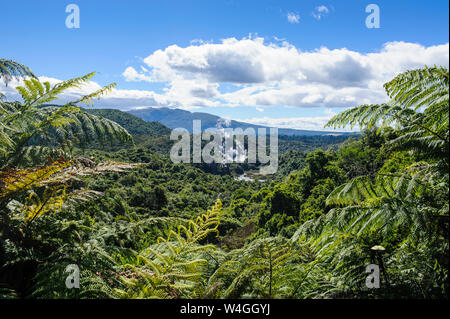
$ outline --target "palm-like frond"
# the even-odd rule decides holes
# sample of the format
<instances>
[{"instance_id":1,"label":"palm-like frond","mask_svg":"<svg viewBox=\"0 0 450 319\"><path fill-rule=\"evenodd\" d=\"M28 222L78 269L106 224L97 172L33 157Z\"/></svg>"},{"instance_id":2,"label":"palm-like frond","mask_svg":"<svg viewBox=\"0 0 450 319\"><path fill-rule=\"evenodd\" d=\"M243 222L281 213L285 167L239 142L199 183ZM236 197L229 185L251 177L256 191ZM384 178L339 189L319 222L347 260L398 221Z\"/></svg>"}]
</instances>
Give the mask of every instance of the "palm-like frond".
<instances>
[{"instance_id":1,"label":"palm-like frond","mask_svg":"<svg viewBox=\"0 0 450 319\"><path fill-rule=\"evenodd\" d=\"M378 125L382 128L393 124L397 125L398 137L390 141L389 145L398 150L414 151L431 159L436 163L417 162L405 170L395 175L379 173L375 177L361 176L335 189L328 197L327 204L351 207L359 207L363 213L359 216L359 221L366 220L362 215L372 216L371 222L384 214L385 225L389 225L386 212L398 205L397 212L401 216L401 210L411 205L425 194L430 193L437 197L445 197L448 193L448 174L449 134L448 119L449 115L448 100L449 93L448 88L449 69L435 67L409 71L401 74L391 81L385 84L386 91L392 99L388 104L378 105L365 105L348 110L334 117L327 125L332 126L342 126L358 124L362 127L370 128ZM437 209L434 214L443 214Z\"/></svg>"},{"instance_id":2,"label":"palm-like frond","mask_svg":"<svg viewBox=\"0 0 450 319\"><path fill-rule=\"evenodd\" d=\"M19 161L24 162L23 154L29 153L28 147L35 150L34 145L39 145L45 147L65 149L64 147L73 144L83 147L90 145L100 146L133 141L131 135L118 124L109 120L82 111L75 105L78 103L91 104L94 98L99 98L111 90L116 85L114 83L92 93L81 97L76 100L60 106L42 106L42 104L50 102L58 98L59 94L70 88L78 88L91 79L94 73L90 73L84 76L61 82L52 87L49 82L42 83L35 79L25 80L25 85L17 88L25 103L13 102L0 102L0 150L5 160L2 165L18 165ZM0 154L0 162L3 158Z\"/></svg>"},{"instance_id":3,"label":"palm-like frond","mask_svg":"<svg viewBox=\"0 0 450 319\"><path fill-rule=\"evenodd\" d=\"M387 93L394 102L405 107L412 107L416 110L424 106L430 110L434 110L448 104L449 102L448 90L449 80L449 70L443 67L435 67L431 68L417 69L402 73L389 82L384 85Z\"/></svg>"},{"instance_id":4,"label":"palm-like frond","mask_svg":"<svg viewBox=\"0 0 450 319\"><path fill-rule=\"evenodd\" d=\"M27 67L17 62L10 60L4 59L0 59L0 78L1 80L2 78L6 85L14 78L27 77L37 78L31 70Z\"/></svg>"},{"instance_id":5,"label":"palm-like frond","mask_svg":"<svg viewBox=\"0 0 450 319\"><path fill-rule=\"evenodd\" d=\"M260 297L273 298L289 298L303 296L311 285L320 286L316 279L309 276L315 256L308 246L300 246L295 242L290 241L282 237L269 237L256 239L243 248L230 251L227 255L221 258L220 264L208 280L207 291L219 287L216 293L217 297L226 298ZM323 285L323 293L329 289L330 285ZM314 269L319 270L320 265L316 263Z\"/></svg>"},{"instance_id":6,"label":"palm-like frond","mask_svg":"<svg viewBox=\"0 0 450 319\"><path fill-rule=\"evenodd\" d=\"M335 116L328 122L326 126L341 127L358 125L362 129L379 127L378 133L389 127L393 127L396 136L386 144L391 150L406 151L423 160L416 162L395 174L386 172L382 169L373 176L360 176L334 189L328 197L326 203L333 208L326 214L303 224L292 237L292 241L309 244L318 257L318 262L326 262L326 268L348 288L360 289L363 280L364 266L371 262L371 246L365 247L361 243L376 234L375 238L392 238L393 234L398 234L398 241L404 241L395 258L403 258L403 252L423 248L423 239L441 241L438 229L442 217L448 219L449 210L448 199L449 112L448 69L435 67L409 71L401 74L384 86L391 102L379 105L364 105L350 109ZM424 252L429 261L439 264L432 256L433 252ZM440 281L445 282L446 274L444 274Z\"/></svg>"},{"instance_id":7,"label":"palm-like frond","mask_svg":"<svg viewBox=\"0 0 450 319\"><path fill-rule=\"evenodd\" d=\"M386 127L394 125L397 129L401 129L403 133L399 138L391 142L396 147L405 149L415 145L418 150L434 152L436 157L449 156L449 150L449 73L448 69L435 67L409 71L401 74L384 86L391 99L390 103L378 105L364 105L347 110L333 117L326 125L332 127L341 127L358 125L362 128L371 128L379 125L381 130Z\"/></svg>"},{"instance_id":8,"label":"palm-like frond","mask_svg":"<svg viewBox=\"0 0 450 319\"><path fill-rule=\"evenodd\" d=\"M189 220L187 226L179 224L177 232L172 230L167 238L160 237L155 245L148 247L137 256L137 265L127 264L123 268L132 272L121 277L125 288L115 290L122 298L152 298L190 296L197 285L199 280L204 274L200 271L209 262L201 254L214 249L214 245L198 245L199 241L205 238L208 234L216 232L219 225L222 203L218 200L213 208L200 216L195 220Z\"/></svg>"}]
</instances>

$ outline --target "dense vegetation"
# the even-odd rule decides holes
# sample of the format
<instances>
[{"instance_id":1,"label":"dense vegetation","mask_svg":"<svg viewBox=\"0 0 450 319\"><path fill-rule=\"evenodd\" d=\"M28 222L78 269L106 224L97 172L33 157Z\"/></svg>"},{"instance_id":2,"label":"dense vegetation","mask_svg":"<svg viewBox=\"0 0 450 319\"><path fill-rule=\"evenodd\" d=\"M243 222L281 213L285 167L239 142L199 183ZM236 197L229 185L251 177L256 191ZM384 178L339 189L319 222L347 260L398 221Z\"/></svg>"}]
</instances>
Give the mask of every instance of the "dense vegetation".
<instances>
[{"instance_id":1,"label":"dense vegetation","mask_svg":"<svg viewBox=\"0 0 450 319\"><path fill-rule=\"evenodd\" d=\"M23 101L0 100L0 298L373 298L448 298L448 175L449 171L448 70L436 67L409 71L399 75L384 86L391 100L388 104L356 107L334 117L327 125L337 127L357 124L364 133L347 139L340 137L293 137L280 140L282 151L278 173L262 181L237 180L236 174L254 168L244 165L225 168L215 165L173 164L167 155L170 144L167 128L157 123L149 123L119 111L82 109L78 105L106 93L113 85L66 104L58 106L49 104L67 88L81 85L94 74L62 82L52 87L37 80L29 69L13 61L0 60L0 77L7 82L12 76L29 77L18 90ZM382 272L381 289L366 288L366 266L372 263L380 265ZM66 284L66 266L76 264L80 270L80 289L67 289Z\"/></svg>"}]
</instances>

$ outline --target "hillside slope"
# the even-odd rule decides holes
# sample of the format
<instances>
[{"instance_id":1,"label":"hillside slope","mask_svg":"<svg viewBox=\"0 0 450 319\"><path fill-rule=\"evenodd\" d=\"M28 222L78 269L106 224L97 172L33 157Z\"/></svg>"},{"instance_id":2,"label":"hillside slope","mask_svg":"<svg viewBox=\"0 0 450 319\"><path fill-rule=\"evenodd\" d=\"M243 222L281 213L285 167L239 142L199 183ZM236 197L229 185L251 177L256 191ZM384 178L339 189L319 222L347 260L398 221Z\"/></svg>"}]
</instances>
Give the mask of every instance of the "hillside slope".
<instances>
[{"instance_id":1,"label":"hillside slope","mask_svg":"<svg viewBox=\"0 0 450 319\"><path fill-rule=\"evenodd\" d=\"M117 123L126 129L130 134L135 135L157 135L157 136L170 134L171 130L167 127L159 122L153 121L147 121L139 117L129 113L114 109L84 109L84 111L95 115L104 117Z\"/></svg>"},{"instance_id":2,"label":"hillside slope","mask_svg":"<svg viewBox=\"0 0 450 319\"><path fill-rule=\"evenodd\" d=\"M268 127L251 124L233 120L225 120L215 115L199 112L191 112L179 109L161 108L150 108L129 111L127 112L148 121L156 121L161 123L172 129L179 128L184 128L192 133L192 124L193 120L202 120L202 129L227 127L228 128L251 128L255 129ZM279 128L278 131L279 135L296 136L306 136L329 135L350 135L353 133L340 133L329 131L328 132L324 131L302 130Z\"/></svg>"}]
</instances>

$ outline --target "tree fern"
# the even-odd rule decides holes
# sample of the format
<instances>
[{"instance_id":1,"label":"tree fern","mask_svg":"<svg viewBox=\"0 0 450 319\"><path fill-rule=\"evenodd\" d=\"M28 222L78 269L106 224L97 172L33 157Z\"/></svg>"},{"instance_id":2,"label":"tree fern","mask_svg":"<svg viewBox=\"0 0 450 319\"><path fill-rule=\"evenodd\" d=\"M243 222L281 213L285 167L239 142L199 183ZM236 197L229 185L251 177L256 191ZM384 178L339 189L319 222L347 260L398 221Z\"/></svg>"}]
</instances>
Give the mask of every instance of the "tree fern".
<instances>
[{"instance_id":1,"label":"tree fern","mask_svg":"<svg viewBox=\"0 0 450 319\"><path fill-rule=\"evenodd\" d=\"M293 242L281 237L269 237L254 240L245 247L241 249L234 250L228 253L212 275L209 277L208 284L209 290L216 289L218 297L225 298L290 298L297 297L307 289L305 274L306 269L310 266L308 263L314 260L314 255L307 246L300 246Z\"/></svg>"},{"instance_id":2,"label":"tree fern","mask_svg":"<svg viewBox=\"0 0 450 319\"><path fill-rule=\"evenodd\" d=\"M432 269L426 270L432 262L438 270L444 260L437 261L433 256L444 252L448 253L448 246L441 243L445 236L439 228L440 217L448 218L449 209L448 200L448 157L449 153L448 102L448 69L433 67L405 72L386 84L385 88L391 99L390 103L379 105L365 105L350 109L335 116L328 122L326 126L341 127L358 125L363 129L377 127L379 134L389 127L394 127L397 137L388 142L388 151L410 152L418 160L400 171L394 173L381 169L373 176L359 176L335 189L327 198L327 204L333 208L325 215L307 222L300 227L292 238L293 242L305 242L311 246L320 260L326 260L328 271L345 283L342 289L364 290L363 280L364 266L372 261L371 245L378 245L377 239L394 246L389 248L396 251L387 261L396 279L394 285L400 289L408 279L399 275L401 271L394 261L413 247L420 249L437 245L423 256L429 259L421 264L421 272L433 273ZM440 272L439 282L444 288L436 293L438 295L445 291L446 273ZM430 277L427 285L438 279ZM421 286L414 281L413 285ZM410 269L412 273L418 269Z\"/></svg>"},{"instance_id":3,"label":"tree fern","mask_svg":"<svg viewBox=\"0 0 450 319\"><path fill-rule=\"evenodd\" d=\"M83 112L76 105L80 103L88 105L93 103L93 99L98 98L112 90L116 84L113 83L61 106L42 107L46 104L57 99L59 95L72 88L79 88L90 80L96 73L89 73L87 75L60 82L52 86L47 82L42 83L36 79L24 80L24 85L16 88L22 98L23 103L15 102L0 102L0 150L4 158L0 154L0 163L7 158L8 165L15 165L20 153L27 147L34 143L43 146L44 141L52 147L57 147L64 142L72 141L84 145L90 143L98 145L117 142L131 142L131 137L126 130L114 122Z\"/></svg>"},{"instance_id":4,"label":"tree fern","mask_svg":"<svg viewBox=\"0 0 450 319\"><path fill-rule=\"evenodd\" d=\"M362 128L370 128L379 125L381 130L385 127L393 125L403 132L400 137L392 141L392 145L406 149L410 149L415 146L416 151L428 151L429 155L439 158L449 155L449 114L448 110L449 98L449 89L448 85L449 71L442 67L434 67L409 71L401 74L384 86L391 100L388 104L376 105L365 105L350 109L335 116L328 122L326 126L338 127L353 126L357 124Z\"/></svg>"},{"instance_id":5,"label":"tree fern","mask_svg":"<svg viewBox=\"0 0 450 319\"><path fill-rule=\"evenodd\" d=\"M208 261L200 256L203 252L213 250L214 245L198 245L198 242L205 238L209 233L217 233L217 229L220 223L221 203L219 199L212 209L201 215L194 220L190 220L187 226L181 224L176 231L171 230L167 238L160 237L155 245L149 247L137 255L137 264L126 264L123 269L132 271L121 278L125 288L116 290L121 297L132 298L166 298L191 297L197 283L202 276L201 270Z\"/></svg>"},{"instance_id":6,"label":"tree fern","mask_svg":"<svg viewBox=\"0 0 450 319\"><path fill-rule=\"evenodd\" d=\"M332 126L343 126L357 123L363 127L371 127L381 123L381 128L396 122L400 135L389 143L393 149L397 149L413 151L427 159L432 159L436 163L417 162L405 170L394 175L380 172L375 177L361 176L335 189L329 196L327 200L327 204L348 206L356 205L378 216L385 216L390 206L398 206L398 210L411 206L418 206L414 202L420 201L426 194L431 192L442 197L448 196L448 153L449 149L448 138L448 69L436 68L409 71L398 76L393 80L385 84L386 91L393 100L388 104L377 106L362 106L348 110L334 117L327 125ZM432 208L437 215L448 214L448 204L443 210ZM384 207L384 214L373 213L373 209ZM424 107L423 111L416 110Z\"/></svg>"},{"instance_id":7,"label":"tree fern","mask_svg":"<svg viewBox=\"0 0 450 319\"><path fill-rule=\"evenodd\" d=\"M17 78L24 77L31 77L36 79L36 77L32 71L27 67L17 62L10 60L4 59L0 59L0 78L1 80L2 78L6 85L14 78L19 79Z\"/></svg>"}]
</instances>

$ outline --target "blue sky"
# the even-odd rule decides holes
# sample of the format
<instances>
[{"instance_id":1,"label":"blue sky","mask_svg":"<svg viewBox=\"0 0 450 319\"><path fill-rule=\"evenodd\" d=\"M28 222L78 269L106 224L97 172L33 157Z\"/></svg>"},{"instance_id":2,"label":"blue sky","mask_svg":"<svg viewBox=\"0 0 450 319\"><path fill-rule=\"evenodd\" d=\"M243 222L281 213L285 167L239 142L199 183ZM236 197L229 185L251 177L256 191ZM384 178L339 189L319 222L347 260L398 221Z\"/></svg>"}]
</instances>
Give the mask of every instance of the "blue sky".
<instances>
[{"instance_id":1,"label":"blue sky","mask_svg":"<svg viewBox=\"0 0 450 319\"><path fill-rule=\"evenodd\" d=\"M149 106L167 106L207 112L230 118L287 127L320 129L322 124L333 114L360 103L383 103L382 83L402 71L425 64L448 64L449 14L449 2L440 0L420 1L389 0L293 1L234 0L216 1L118 1L83 0L63 1L28 1L2 2L0 26L2 32L1 57L16 60L28 66L43 79L62 80L93 71L97 73L90 88L114 82L118 84L114 94L97 103L98 107L113 107L125 109ZM66 28L66 6L72 2L80 7L80 29ZM380 28L367 29L365 8L372 2L380 7ZM13 96L10 89L0 89Z\"/></svg>"}]
</instances>

